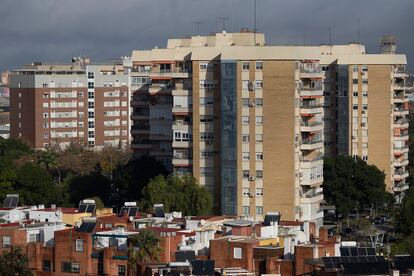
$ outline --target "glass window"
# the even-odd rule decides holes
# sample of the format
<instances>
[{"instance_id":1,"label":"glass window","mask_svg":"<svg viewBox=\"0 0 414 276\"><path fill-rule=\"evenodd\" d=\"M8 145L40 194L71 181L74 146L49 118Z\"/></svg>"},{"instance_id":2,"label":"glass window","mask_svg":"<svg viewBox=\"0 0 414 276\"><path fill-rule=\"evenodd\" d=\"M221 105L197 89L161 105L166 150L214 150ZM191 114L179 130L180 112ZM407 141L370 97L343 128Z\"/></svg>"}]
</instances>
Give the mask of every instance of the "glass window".
<instances>
[{"instance_id":1,"label":"glass window","mask_svg":"<svg viewBox=\"0 0 414 276\"><path fill-rule=\"evenodd\" d=\"M243 62L242 68L244 69L242 70L249 70L249 62Z\"/></svg>"},{"instance_id":2,"label":"glass window","mask_svg":"<svg viewBox=\"0 0 414 276\"><path fill-rule=\"evenodd\" d=\"M244 98L243 97L242 102L243 107L249 107L249 99L248 98Z\"/></svg>"},{"instance_id":3,"label":"glass window","mask_svg":"<svg viewBox=\"0 0 414 276\"><path fill-rule=\"evenodd\" d=\"M256 214L263 214L263 207L261 206L256 206Z\"/></svg>"},{"instance_id":4,"label":"glass window","mask_svg":"<svg viewBox=\"0 0 414 276\"><path fill-rule=\"evenodd\" d=\"M249 116L242 116L242 123L245 124L249 124Z\"/></svg>"},{"instance_id":5,"label":"glass window","mask_svg":"<svg viewBox=\"0 0 414 276\"><path fill-rule=\"evenodd\" d=\"M353 72L358 72L358 67L359 66L355 65L353 67Z\"/></svg>"},{"instance_id":6,"label":"glass window","mask_svg":"<svg viewBox=\"0 0 414 276\"><path fill-rule=\"evenodd\" d=\"M242 155L242 159L245 160L249 160L250 159L249 152L243 152Z\"/></svg>"},{"instance_id":7,"label":"glass window","mask_svg":"<svg viewBox=\"0 0 414 276\"><path fill-rule=\"evenodd\" d=\"M83 252L84 250L84 240L82 239L76 239L75 244L75 251L78 252Z\"/></svg>"},{"instance_id":8,"label":"glass window","mask_svg":"<svg viewBox=\"0 0 414 276\"><path fill-rule=\"evenodd\" d=\"M259 152L257 153L256 154L256 160L263 160L263 153Z\"/></svg>"},{"instance_id":9,"label":"glass window","mask_svg":"<svg viewBox=\"0 0 414 276\"><path fill-rule=\"evenodd\" d=\"M49 260L43 260L42 263L42 270L45 272L50 272L52 271L51 266L51 261Z\"/></svg>"},{"instance_id":10,"label":"glass window","mask_svg":"<svg viewBox=\"0 0 414 276\"><path fill-rule=\"evenodd\" d=\"M126 269L125 265L118 265L118 276L125 276L126 274Z\"/></svg>"},{"instance_id":11,"label":"glass window","mask_svg":"<svg viewBox=\"0 0 414 276\"><path fill-rule=\"evenodd\" d=\"M243 143L248 143L249 141L249 136L250 135L246 134L242 136L242 139Z\"/></svg>"},{"instance_id":12,"label":"glass window","mask_svg":"<svg viewBox=\"0 0 414 276\"><path fill-rule=\"evenodd\" d=\"M256 107L262 107L263 105L263 99L261 98L256 98L255 101Z\"/></svg>"},{"instance_id":13,"label":"glass window","mask_svg":"<svg viewBox=\"0 0 414 276\"><path fill-rule=\"evenodd\" d=\"M62 272L69 273L79 273L80 271L80 264L78 263L66 262L62 262Z\"/></svg>"},{"instance_id":14,"label":"glass window","mask_svg":"<svg viewBox=\"0 0 414 276\"><path fill-rule=\"evenodd\" d=\"M250 193L249 190L249 188L244 188L242 189L243 195L243 196L248 197Z\"/></svg>"},{"instance_id":15,"label":"glass window","mask_svg":"<svg viewBox=\"0 0 414 276\"><path fill-rule=\"evenodd\" d=\"M250 214L250 207L248 206L242 206L242 210L243 214Z\"/></svg>"},{"instance_id":16,"label":"glass window","mask_svg":"<svg viewBox=\"0 0 414 276\"><path fill-rule=\"evenodd\" d=\"M256 178L261 178L259 179L263 178L263 171L261 170L256 170Z\"/></svg>"},{"instance_id":17,"label":"glass window","mask_svg":"<svg viewBox=\"0 0 414 276\"><path fill-rule=\"evenodd\" d=\"M256 116L256 124L260 125L263 124L263 117L261 116Z\"/></svg>"},{"instance_id":18,"label":"glass window","mask_svg":"<svg viewBox=\"0 0 414 276\"><path fill-rule=\"evenodd\" d=\"M358 79L353 79L353 84L358 84Z\"/></svg>"},{"instance_id":19,"label":"glass window","mask_svg":"<svg viewBox=\"0 0 414 276\"><path fill-rule=\"evenodd\" d=\"M243 178L249 178L249 170L243 170Z\"/></svg>"},{"instance_id":20,"label":"glass window","mask_svg":"<svg viewBox=\"0 0 414 276\"><path fill-rule=\"evenodd\" d=\"M262 70L263 68L263 62L256 62L256 70Z\"/></svg>"},{"instance_id":21,"label":"glass window","mask_svg":"<svg viewBox=\"0 0 414 276\"><path fill-rule=\"evenodd\" d=\"M263 81L261 80L256 80L255 83L255 87L260 89L261 88L263 87Z\"/></svg>"},{"instance_id":22,"label":"glass window","mask_svg":"<svg viewBox=\"0 0 414 276\"><path fill-rule=\"evenodd\" d=\"M261 188L256 188L256 196L263 196L263 189Z\"/></svg>"},{"instance_id":23,"label":"glass window","mask_svg":"<svg viewBox=\"0 0 414 276\"><path fill-rule=\"evenodd\" d=\"M255 135L256 139L256 142L262 142L263 140L263 135L261 134L257 134Z\"/></svg>"},{"instance_id":24,"label":"glass window","mask_svg":"<svg viewBox=\"0 0 414 276\"><path fill-rule=\"evenodd\" d=\"M2 243L3 241L3 248L6 248L11 246L11 237L9 236L3 236Z\"/></svg>"}]
</instances>

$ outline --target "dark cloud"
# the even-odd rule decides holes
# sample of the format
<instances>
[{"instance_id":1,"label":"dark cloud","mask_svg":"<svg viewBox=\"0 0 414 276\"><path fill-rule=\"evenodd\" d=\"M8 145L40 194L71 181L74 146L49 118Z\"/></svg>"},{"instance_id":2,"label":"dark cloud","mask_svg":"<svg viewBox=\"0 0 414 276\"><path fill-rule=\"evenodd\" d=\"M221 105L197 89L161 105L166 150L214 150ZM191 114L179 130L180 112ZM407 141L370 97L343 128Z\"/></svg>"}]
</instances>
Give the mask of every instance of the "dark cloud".
<instances>
[{"instance_id":1,"label":"dark cloud","mask_svg":"<svg viewBox=\"0 0 414 276\"><path fill-rule=\"evenodd\" d=\"M87 55L98 61L102 61L130 54L132 49L144 49L156 46L165 46L167 37L182 37L196 33L196 26L191 22L198 21L205 23L200 27L202 35L221 30L220 16L230 17L226 22L226 30L237 31L243 27L253 27L253 0L0 0L0 70L12 69L34 61L62 62L67 61L74 55ZM331 35L333 43L346 43L358 40L358 20L360 24L361 40L365 43L369 52L374 53L378 51L378 43L381 36L387 34L396 35L399 52L407 54L409 61L414 64L414 51L413 20L414 0L257 0L257 26L260 31L265 32L268 44L317 44L329 42L329 28L331 28Z\"/></svg>"}]
</instances>

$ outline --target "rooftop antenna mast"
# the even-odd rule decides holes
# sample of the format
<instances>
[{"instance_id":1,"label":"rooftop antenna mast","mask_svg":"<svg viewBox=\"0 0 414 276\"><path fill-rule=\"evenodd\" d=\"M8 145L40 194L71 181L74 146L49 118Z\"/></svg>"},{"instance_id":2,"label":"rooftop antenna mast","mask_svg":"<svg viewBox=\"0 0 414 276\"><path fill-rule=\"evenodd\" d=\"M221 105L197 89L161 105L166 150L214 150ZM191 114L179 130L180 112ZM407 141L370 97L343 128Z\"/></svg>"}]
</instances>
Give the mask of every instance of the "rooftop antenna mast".
<instances>
[{"instance_id":1,"label":"rooftop antenna mast","mask_svg":"<svg viewBox=\"0 0 414 276\"><path fill-rule=\"evenodd\" d=\"M253 29L254 33L254 44L256 47L256 39L257 23L257 0L254 0L254 31Z\"/></svg>"},{"instance_id":2,"label":"rooftop antenna mast","mask_svg":"<svg viewBox=\"0 0 414 276\"><path fill-rule=\"evenodd\" d=\"M333 47L332 42L332 29L333 28L329 27L329 40L330 54L332 54L332 45Z\"/></svg>"},{"instance_id":3,"label":"rooftop antenna mast","mask_svg":"<svg viewBox=\"0 0 414 276\"><path fill-rule=\"evenodd\" d=\"M225 24L226 20L229 20L229 17L219 17L219 18L222 22L222 31L226 31L225 30L226 25Z\"/></svg>"},{"instance_id":4,"label":"rooftop antenna mast","mask_svg":"<svg viewBox=\"0 0 414 276\"><path fill-rule=\"evenodd\" d=\"M361 29L360 18L358 18L358 40L359 44L362 44L361 39Z\"/></svg>"},{"instance_id":5,"label":"rooftop antenna mast","mask_svg":"<svg viewBox=\"0 0 414 276\"><path fill-rule=\"evenodd\" d=\"M204 24L203 23L203 21L196 21L192 23L195 24L197 29L197 35L200 35L200 25Z\"/></svg>"}]
</instances>

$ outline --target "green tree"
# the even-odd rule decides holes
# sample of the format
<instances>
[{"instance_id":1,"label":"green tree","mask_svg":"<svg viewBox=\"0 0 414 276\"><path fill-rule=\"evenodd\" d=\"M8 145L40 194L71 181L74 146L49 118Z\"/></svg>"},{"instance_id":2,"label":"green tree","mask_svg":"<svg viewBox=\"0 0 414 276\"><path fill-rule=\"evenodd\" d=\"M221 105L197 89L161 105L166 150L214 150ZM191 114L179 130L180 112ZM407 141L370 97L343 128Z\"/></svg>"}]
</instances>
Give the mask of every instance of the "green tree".
<instances>
[{"instance_id":1,"label":"green tree","mask_svg":"<svg viewBox=\"0 0 414 276\"><path fill-rule=\"evenodd\" d=\"M10 275L29 276L34 275L28 266L29 260L22 252L19 248L14 248L9 252L4 252L0 257L0 275Z\"/></svg>"},{"instance_id":2,"label":"green tree","mask_svg":"<svg viewBox=\"0 0 414 276\"><path fill-rule=\"evenodd\" d=\"M16 170L17 178L17 182L14 188L18 193L22 201L25 204L33 205L38 204L46 204L55 203L57 199L55 189L52 178L49 172L43 168L35 164L28 162L21 167Z\"/></svg>"},{"instance_id":3,"label":"green tree","mask_svg":"<svg viewBox=\"0 0 414 276\"><path fill-rule=\"evenodd\" d=\"M385 174L373 165L369 165L360 158L356 159L346 156L338 156L333 158L325 158L324 163L324 184L323 182L325 200L330 204L335 205L339 214L347 214L352 210L356 208L368 208L373 207L380 208L391 205L394 197L386 191L384 179Z\"/></svg>"},{"instance_id":4,"label":"green tree","mask_svg":"<svg viewBox=\"0 0 414 276\"><path fill-rule=\"evenodd\" d=\"M128 238L129 243L128 258L128 266L130 271L133 275L136 274L136 269L138 264L143 265L153 261L158 261L162 250L159 244L160 240L152 231L146 230L141 230L138 235L130 236Z\"/></svg>"},{"instance_id":5,"label":"green tree","mask_svg":"<svg viewBox=\"0 0 414 276\"><path fill-rule=\"evenodd\" d=\"M50 168L55 167L57 167L57 156L55 152L49 151L41 151L38 156L37 160L37 164L42 165L49 171L50 171Z\"/></svg>"},{"instance_id":6,"label":"green tree","mask_svg":"<svg viewBox=\"0 0 414 276\"><path fill-rule=\"evenodd\" d=\"M414 189L412 186L407 192L403 200L403 204L400 210L398 217L398 222L397 226L399 229L404 235L404 236L408 236L414 234Z\"/></svg>"},{"instance_id":7,"label":"green tree","mask_svg":"<svg viewBox=\"0 0 414 276\"><path fill-rule=\"evenodd\" d=\"M210 214L212 209L212 195L203 187L199 186L194 178L190 176L170 176L166 178L161 175L150 180L148 184L143 190L143 198L140 205L146 210L151 210L154 204L161 203L164 205L164 209L168 212L175 211L182 211L186 215L203 215Z\"/></svg>"},{"instance_id":8,"label":"green tree","mask_svg":"<svg viewBox=\"0 0 414 276\"><path fill-rule=\"evenodd\" d=\"M94 200L96 205L96 209L99 210L103 209L104 208L105 208L104 204L100 198L96 196L95 196L91 198L93 199L91 200Z\"/></svg>"}]
</instances>

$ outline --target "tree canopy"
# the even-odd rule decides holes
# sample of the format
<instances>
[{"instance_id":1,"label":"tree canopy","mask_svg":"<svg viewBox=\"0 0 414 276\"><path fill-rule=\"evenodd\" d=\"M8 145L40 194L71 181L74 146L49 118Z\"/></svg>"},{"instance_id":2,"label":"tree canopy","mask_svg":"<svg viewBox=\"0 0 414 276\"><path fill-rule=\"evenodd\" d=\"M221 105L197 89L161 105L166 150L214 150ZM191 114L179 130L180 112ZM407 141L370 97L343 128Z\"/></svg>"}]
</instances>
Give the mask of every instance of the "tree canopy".
<instances>
[{"instance_id":1,"label":"tree canopy","mask_svg":"<svg viewBox=\"0 0 414 276\"><path fill-rule=\"evenodd\" d=\"M2 255L0 255L0 275L10 275L29 276L34 275L28 266L29 260L22 252L19 248L15 248L9 252L4 251Z\"/></svg>"},{"instance_id":2,"label":"tree canopy","mask_svg":"<svg viewBox=\"0 0 414 276\"><path fill-rule=\"evenodd\" d=\"M150 181L146 187L142 190L143 196L141 205L144 210L151 210L154 204L161 203L164 205L164 209L168 212L177 210L182 211L184 215L206 215L211 213L212 209L212 197L209 191L197 184L196 180L192 177L188 175L182 176L171 176L167 177L160 175L150 180Z\"/></svg>"},{"instance_id":3,"label":"tree canopy","mask_svg":"<svg viewBox=\"0 0 414 276\"><path fill-rule=\"evenodd\" d=\"M325 200L330 204L335 205L338 213L345 214L356 208L368 208L373 207L380 208L392 202L393 198L391 194L386 191L385 182L385 174L373 165L368 165L365 161L360 158L356 159L346 156L338 156L333 158L325 158L324 163L324 182L323 184Z\"/></svg>"}]
</instances>

